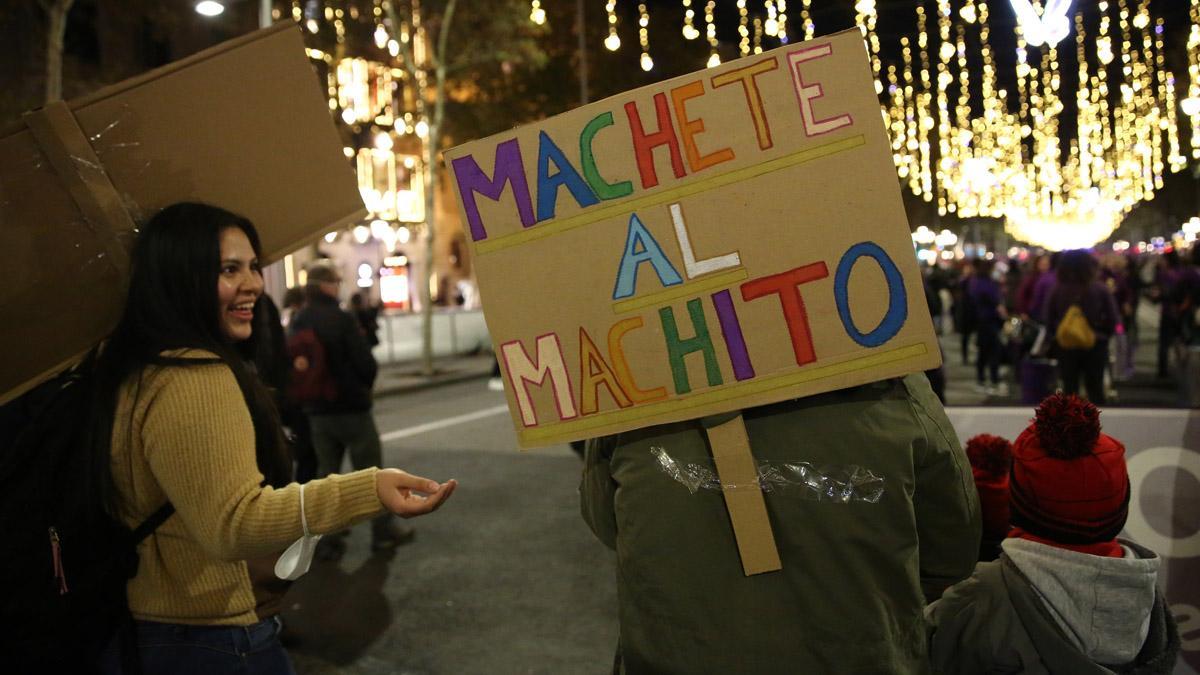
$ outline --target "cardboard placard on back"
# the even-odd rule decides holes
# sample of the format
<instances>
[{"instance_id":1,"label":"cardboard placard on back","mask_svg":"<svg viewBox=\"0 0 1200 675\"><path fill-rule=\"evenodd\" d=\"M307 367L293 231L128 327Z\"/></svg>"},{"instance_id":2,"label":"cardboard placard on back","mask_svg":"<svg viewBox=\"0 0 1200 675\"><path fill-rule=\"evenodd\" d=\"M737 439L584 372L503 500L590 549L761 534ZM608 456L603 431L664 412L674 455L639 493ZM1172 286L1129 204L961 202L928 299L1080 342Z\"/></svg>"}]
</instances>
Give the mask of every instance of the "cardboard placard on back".
<instances>
[{"instance_id":1,"label":"cardboard placard on back","mask_svg":"<svg viewBox=\"0 0 1200 675\"><path fill-rule=\"evenodd\" d=\"M70 363L110 332L121 311L128 271L126 259L135 234L132 228L163 207L179 201L203 201L249 217L259 231L266 262L366 215L350 163L346 160L320 84L306 56L300 30L293 22L287 22L228 42L81 99L28 114L24 123L0 135L0 246L10 261L0 272L0 350L7 355L0 364L0 403L12 399Z\"/></svg>"},{"instance_id":2,"label":"cardboard placard on back","mask_svg":"<svg viewBox=\"0 0 1200 675\"><path fill-rule=\"evenodd\" d=\"M446 154L474 258L488 325L507 381L508 402L521 447L534 447L747 408L929 369L940 365L940 352L928 313L865 46L857 29L778 49L639 89L527 126L457 147Z\"/></svg>"}]
</instances>

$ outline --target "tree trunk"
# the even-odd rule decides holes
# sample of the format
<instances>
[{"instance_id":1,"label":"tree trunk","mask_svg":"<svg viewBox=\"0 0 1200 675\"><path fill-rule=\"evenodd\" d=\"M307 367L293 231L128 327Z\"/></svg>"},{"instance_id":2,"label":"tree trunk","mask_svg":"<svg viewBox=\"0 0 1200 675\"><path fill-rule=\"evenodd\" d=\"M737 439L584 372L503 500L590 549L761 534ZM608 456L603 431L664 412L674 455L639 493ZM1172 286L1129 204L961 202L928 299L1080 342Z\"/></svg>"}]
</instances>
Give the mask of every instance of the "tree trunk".
<instances>
[{"instance_id":1,"label":"tree trunk","mask_svg":"<svg viewBox=\"0 0 1200 675\"><path fill-rule=\"evenodd\" d=\"M62 99L62 59L67 17L74 0L43 0L42 7L47 14L48 24L46 46L46 78L45 103L57 101Z\"/></svg>"},{"instance_id":2,"label":"tree trunk","mask_svg":"<svg viewBox=\"0 0 1200 675\"><path fill-rule=\"evenodd\" d=\"M422 316L422 370L427 377L434 373L433 358L432 327L433 313L430 284L434 267L434 258L436 230L436 219L434 211L435 198L438 186L438 156L440 144L440 132L444 118L447 45L457 0L448 0L442 18L436 49L432 61L435 78L434 85L434 112L430 118L427 103L423 117L429 129L424 143L425 168L425 179L426 229L424 235L424 250L426 262L425 280L422 286L423 307ZM428 85L427 81L422 88L422 96L426 93Z\"/></svg>"},{"instance_id":3,"label":"tree trunk","mask_svg":"<svg viewBox=\"0 0 1200 675\"><path fill-rule=\"evenodd\" d=\"M437 185L437 167L436 163L437 151L435 144L439 136L437 127L431 124L423 149L425 168L423 179L424 186L425 218L426 226L422 234L424 247L425 269L420 285L420 295L422 302L422 373L426 376L434 375L432 330L433 312L431 285L435 264L434 258L435 218L434 208Z\"/></svg>"}]
</instances>

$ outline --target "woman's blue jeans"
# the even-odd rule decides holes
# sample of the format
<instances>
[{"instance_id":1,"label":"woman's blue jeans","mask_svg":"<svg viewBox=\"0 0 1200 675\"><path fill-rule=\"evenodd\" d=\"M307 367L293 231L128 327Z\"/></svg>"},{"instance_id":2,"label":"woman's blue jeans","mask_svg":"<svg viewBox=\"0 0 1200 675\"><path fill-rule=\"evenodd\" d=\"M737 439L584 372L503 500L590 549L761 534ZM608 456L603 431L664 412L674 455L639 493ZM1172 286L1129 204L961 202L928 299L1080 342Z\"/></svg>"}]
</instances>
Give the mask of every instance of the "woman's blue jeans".
<instances>
[{"instance_id":1,"label":"woman's blue jeans","mask_svg":"<svg viewBox=\"0 0 1200 675\"><path fill-rule=\"evenodd\" d=\"M290 661L279 640L281 623L278 617L272 617L248 626L199 626L136 621L138 651L143 675L295 675ZM106 672L120 672L119 664L115 670L106 668Z\"/></svg>"}]
</instances>

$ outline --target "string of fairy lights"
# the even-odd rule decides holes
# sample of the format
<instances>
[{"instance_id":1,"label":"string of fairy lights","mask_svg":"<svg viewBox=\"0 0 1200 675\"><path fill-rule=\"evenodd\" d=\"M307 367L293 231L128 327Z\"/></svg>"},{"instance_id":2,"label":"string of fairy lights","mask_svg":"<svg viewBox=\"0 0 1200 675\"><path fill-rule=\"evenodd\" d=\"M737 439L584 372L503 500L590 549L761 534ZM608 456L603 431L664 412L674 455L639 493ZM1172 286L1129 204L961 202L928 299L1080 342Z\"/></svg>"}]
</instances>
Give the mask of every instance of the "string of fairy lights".
<instances>
[{"instance_id":1,"label":"string of fairy lights","mask_svg":"<svg viewBox=\"0 0 1200 675\"><path fill-rule=\"evenodd\" d=\"M424 189L419 145L427 137L429 129L416 105L409 105L396 97L409 75L404 69L391 64L358 56L340 58L325 50L310 47L306 50L310 59L320 64L326 81L326 95L330 109L347 127L364 130L364 143L343 147L346 157L354 161L360 192L372 223L370 233L384 241L406 241L411 227L424 221ZM337 51L347 41L348 23L374 23L372 36L376 47L394 59L399 53L402 43L413 41L417 54L424 52L421 33L408 26L401 27L396 37L385 26L384 0L372 0L362 3L323 4L290 0L290 14L310 35L331 37ZM535 0L530 18L533 22L545 21L544 11ZM275 19L281 18L282 11L275 9ZM398 229L392 229L392 223L401 224Z\"/></svg>"},{"instance_id":2,"label":"string of fairy lights","mask_svg":"<svg viewBox=\"0 0 1200 675\"><path fill-rule=\"evenodd\" d=\"M1166 67L1163 18L1152 15L1149 0L1098 0L1088 15L1100 17L1090 21L1067 0L1009 0L1017 15L1013 66L997 64L988 0L923 0L913 3L916 34L899 36L899 63L884 63L876 0L836 0L852 7L867 44L899 179L909 191L935 206L939 216L1004 218L1009 234L1028 243L1053 249L1090 245L1107 238L1135 205L1154 196L1164 186L1164 176L1200 159L1200 0L1190 0L1186 79ZM789 26L787 0L737 0L737 51L742 57L762 51L765 36L786 44L790 32L809 40L817 33L810 0L800 0L799 26ZM682 36L687 40L708 39L708 67L721 64L713 0L681 0L683 12ZM653 69L647 34L650 13L644 0L638 6L642 69ZM612 52L620 49L617 0L606 0L609 34L604 43ZM1067 74L1062 57L1072 50L1075 73ZM1182 126L1190 127L1187 148L1179 131ZM703 32L696 26L703 10Z\"/></svg>"},{"instance_id":3,"label":"string of fairy lights","mask_svg":"<svg viewBox=\"0 0 1200 675\"><path fill-rule=\"evenodd\" d=\"M876 0L826 0L851 10L864 35L901 185L945 216L1003 218L1010 234L1028 243L1055 249L1087 245L1105 239L1133 207L1162 190L1165 176L1200 162L1200 0L1188 0L1186 57L1171 70L1166 55L1164 19L1151 13L1151 0L1088 0L1086 15L1066 0L990 0L1011 3L1019 16L1014 35L994 36L988 0L913 0L909 34L895 34L896 6L889 6L889 34L883 32ZM408 73L396 63L402 43L424 53L424 32L410 25L388 30L382 1L291 0L281 4L304 29L339 53L352 24L372 26L379 58L343 57L310 47L309 57L324 63L330 109L348 126L365 130L372 139L346 151L358 164L360 187L373 215L391 222L422 221L419 145L428 133L420 100L399 101ZM736 53L744 57L788 40L812 38L818 31L811 0L759 0L737 0L721 10L736 8ZM637 11L639 63L644 71L654 70L650 36L652 3L648 0L605 0L606 49L622 48L620 6ZM721 64L715 0L680 0L683 39L707 42L709 68ZM548 0L530 0L529 21L546 25ZM1013 52L998 60L997 47Z\"/></svg>"}]
</instances>

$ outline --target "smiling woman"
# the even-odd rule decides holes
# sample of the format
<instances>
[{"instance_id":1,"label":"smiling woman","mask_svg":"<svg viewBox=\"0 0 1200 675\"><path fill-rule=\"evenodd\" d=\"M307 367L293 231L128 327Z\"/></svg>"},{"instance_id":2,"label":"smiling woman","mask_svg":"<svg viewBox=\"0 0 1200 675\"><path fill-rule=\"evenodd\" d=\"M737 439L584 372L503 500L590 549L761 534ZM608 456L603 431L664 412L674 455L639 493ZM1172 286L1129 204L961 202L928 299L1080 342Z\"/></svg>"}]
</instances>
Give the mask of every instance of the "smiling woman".
<instances>
[{"instance_id":1,"label":"smiling woman","mask_svg":"<svg viewBox=\"0 0 1200 675\"><path fill-rule=\"evenodd\" d=\"M220 234L221 271L218 280L218 305L222 335L233 343L251 338L255 303L262 294L264 285L259 261L255 249L244 231L236 227L226 227Z\"/></svg>"},{"instance_id":2,"label":"smiling woman","mask_svg":"<svg viewBox=\"0 0 1200 675\"><path fill-rule=\"evenodd\" d=\"M132 528L171 507L175 511L138 546L139 565L127 588L138 654L113 644L103 670L120 673L119 659L140 658L142 673L292 673L291 665L278 640L279 581L255 576L253 561L274 558L300 536L333 532L389 511L408 518L433 511L453 492L456 482L439 483L394 469L368 468L299 485L291 482L291 462L272 397L252 367L267 341L255 328L256 307L262 300L259 237L248 219L205 204L179 203L160 211L141 229L133 251L129 293L121 319L97 358L91 422L95 456L107 474L102 479L110 513ZM83 554L63 549L63 556Z\"/></svg>"}]
</instances>

